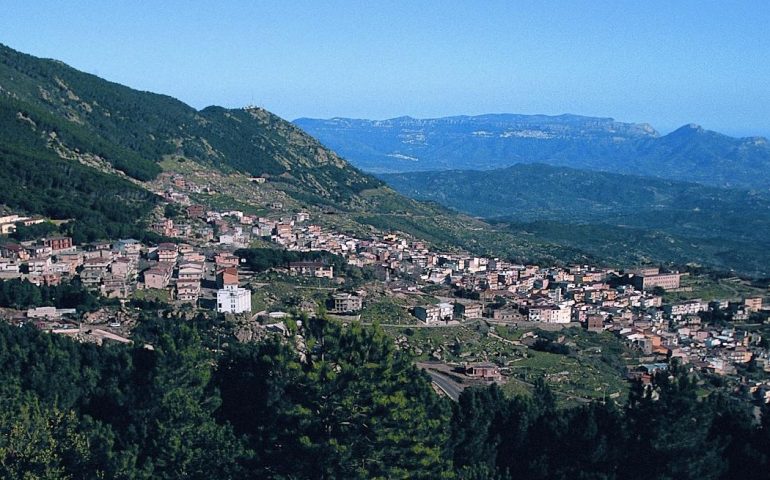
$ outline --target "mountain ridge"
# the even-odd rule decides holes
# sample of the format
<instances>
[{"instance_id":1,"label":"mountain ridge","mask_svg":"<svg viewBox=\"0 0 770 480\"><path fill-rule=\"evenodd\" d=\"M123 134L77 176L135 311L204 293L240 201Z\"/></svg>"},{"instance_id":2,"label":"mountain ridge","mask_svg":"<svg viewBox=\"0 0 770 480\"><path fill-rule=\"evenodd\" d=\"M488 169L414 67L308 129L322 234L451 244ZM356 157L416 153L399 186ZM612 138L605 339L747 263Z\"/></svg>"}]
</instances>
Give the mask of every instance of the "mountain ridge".
<instances>
[{"instance_id":1,"label":"mountain ridge","mask_svg":"<svg viewBox=\"0 0 770 480\"><path fill-rule=\"evenodd\" d=\"M145 181L153 178L161 171L157 165L166 155L179 155L218 167L240 169L254 175L284 176L281 180L298 187L313 190L314 194L343 202L362 189L376 188L381 184L375 179L362 173L293 125L265 110L257 108L231 109L213 106L198 110L170 96L136 90L77 70L61 62L40 59L0 45L0 98L5 102L14 101L33 122L42 114L52 115L59 120L55 128L70 133L78 129L109 147L99 155L116 168L139 180ZM90 144L87 149L78 144L80 150L94 150ZM63 138L65 144L71 139Z\"/></svg>"},{"instance_id":2,"label":"mountain ridge","mask_svg":"<svg viewBox=\"0 0 770 480\"><path fill-rule=\"evenodd\" d=\"M9 208L57 219L74 219L79 241L122 235L140 236L148 213L161 200L150 193L148 184L162 171L161 162L169 158L187 159L221 171L239 171L248 175L269 178L272 186L311 203L331 204L344 208L365 203L360 193L369 189L383 189L382 182L352 166L297 127L266 110L253 107L234 109L212 106L199 110L167 95L140 91L77 70L57 60L41 59L0 44L0 154L4 163L16 168L5 168L0 175L0 184L7 187L0 194L0 202ZM62 169L77 173L68 190L60 190L51 198L51 179L58 181ZM115 195L98 201L89 185L109 184ZM36 164L45 175L33 175L22 166ZM137 217L129 220L120 210L133 213ZM131 198L147 199L147 204L136 203Z\"/></svg>"},{"instance_id":3,"label":"mountain ridge","mask_svg":"<svg viewBox=\"0 0 770 480\"><path fill-rule=\"evenodd\" d=\"M723 187L770 188L770 147L765 137L757 136L736 138L709 130L695 124L687 124L663 136L647 123L623 123L609 117L592 117L570 114L555 115L488 114L472 116L458 116L429 119L398 118L382 120L367 120L342 118L322 119L299 118L295 123L363 170L375 173L462 169L469 170L491 170L521 163L539 163L584 169L688 181Z\"/></svg>"}]
</instances>

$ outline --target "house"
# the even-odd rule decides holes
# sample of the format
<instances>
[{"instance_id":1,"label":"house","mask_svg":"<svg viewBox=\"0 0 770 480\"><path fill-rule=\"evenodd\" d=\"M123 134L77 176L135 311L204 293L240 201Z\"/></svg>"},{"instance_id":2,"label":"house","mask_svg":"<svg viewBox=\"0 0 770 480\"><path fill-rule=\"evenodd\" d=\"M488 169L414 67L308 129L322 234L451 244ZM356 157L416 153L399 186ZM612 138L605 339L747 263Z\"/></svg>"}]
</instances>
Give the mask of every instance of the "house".
<instances>
[{"instance_id":1,"label":"house","mask_svg":"<svg viewBox=\"0 0 770 480\"><path fill-rule=\"evenodd\" d=\"M22 261L22 262L28 260L30 257L28 253L25 248L18 244L14 243L8 243L0 246L0 256L13 260Z\"/></svg>"},{"instance_id":2,"label":"house","mask_svg":"<svg viewBox=\"0 0 770 480\"><path fill-rule=\"evenodd\" d=\"M220 289L226 286L239 286L239 278L238 271L236 267L228 267L221 270L217 273L217 285Z\"/></svg>"},{"instance_id":3,"label":"house","mask_svg":"<svg viewBox=\"0 0 770 480\"><path fill-rule=\"evenodd\" d=\"M126 257L134 261L138 261L140 257L142 244L138 240L132 239L122 239L115 243L114 249L115 249L121 257L122 256Z\"/></svg>"},{"instance_id":4,"label":"house","mask_svg":"<svg viewBox=\"0 0 770 480\"><path fill-rule=\"evenodd\" d=\"M236 256L230 253L217 253L215 256L215 263L217 269L221 269L231 267L237 267L240 261L239 257Z\"/></svg>"},{"instance_id":5,"label":"house","mask_svg":"<svg viewBox=\"0 0 770 480\"><path fill-rule=\"evenodd\" d=\"M201 283L204 273L204 268L202 264L194 263L183 263L179 268L177 275L176 290L177 300L184 302L190 302L195 303L200 296L201 290Z\"/></svg>"},{"instance_id":6,"label":"house","mask_svg":"<svg viewBox=\"0 0 770 480\"><path fill-rule=\"evenodd\" d=\"M200 282L203 277L204 273L204 269L203 265L198 263L187 262L180 265L178 270L177 275L178 280L185 281L193 281Z\"/></svg>"},{"instance_id":7,"label":"house","mask_svg":"<svg viewBox=\"0 0 770 480\"><path fill-rule=\"evenodd\" d=\"M495 381L501 380L502 376L499 369L496 365L489 363L485 363L481 364L477 364L467 365L465 368L465 374L469 377Z\"/></svg>"},{"instance_id":8,"label":"house","mask_svg":"<svg viewBox=\"0 0 770 480\"><path fill-rule=\"evenodd\" d=\"M504 322L523 321L524 319L519 311L515 309L511 308L502 308L500 309L496 309L492 311L492 319L497 321Z\"/></svg>"},{"instance_id":9,"label":"house","mask_svg":"<svg viewBox=\"0 0 770 480\"><path fill-rule=\"evenodd\" d=\"M126 272L126 274L119 273L119 274L112 273L105 275L102 279L102 283L100 288L102 295L108 298L127 298L134 292L134 284L130 282L128 276L131 272Z\"/></svg>"},{"instance_id":10,"label":"house","mask_svg":"<svg viewBox=\"0 0 770 480\"><path fill-rule=\"evenodd\" d=\"M586 322L586 330L593 332L602 332L604 324L602 316L597 314L587 315Z\"/></svg>"},{"instance_id":11,"label":"house","mask_svg":"<svg viewBox=\"0 0 770 480\"><path fill-rule=\"evenodd\" d=\"M310 276L318 278L333 278L333 266L327 266L319 262L291 262L289 265L289 270L290 274L295 275Z\"/></svg>"},{"instance_id":12,"label":"house","mask_svg":"<svg viewBox=\"0 0 770 480\"><path fill-rule=\"evenodd\" d=\"M443 302L438 304L439 310L440 310L439 314L441 319L447 321L453 318L454 307L453 303Z\"/></svg>"},{"instance_id":13,"label":"house","mask_svg":"<svg viewBox=\"0 0 770 480\"><path fill-rule=\"evenodd\" d=\"M93 242L89 247L91 251L95 252L99 252L100 251L105 252L109 251L112 247L111 243L108 241L96 241L98 242Z\"/></svg>"},{"instance_id":14,"label":"house","mask_svg":"<svg viewBox=\"0 0 770 480\"><path fill-rule=\"evenodd\" d=\"M30 282L38 286L46 285L47 286L55 286L60 284L62 277L60 273L47 273L40 275L31 275L27 278Z\"/></svg>"},{"instance_id":15,"label":"house","mask_svg":"<svg viewBox=\"0 0 770 480\"><path fill-rule=\"evenodd\" d=\"M0 216L0 234L7 235L16 232L16 224L28 219L30 217L24 217L14 214L10 215Z\"/></svg>"},{"instance_id":16,"label":"house","mask_svg":"<svg viewBox=\"0 0 770 480\"><path fill-rule=\"evenodd\" d=\"M69 250L73 248L73 243L71 237L59 236L54 236L43 239L43 244L47 247L51 248L54 253L61 251L65 251Z\"/></svg>"},{"instance_id":17,"label":"house","mask_svg":"<svg viewBox=\"0 0 770 480\"><path fill-rule=\"evenodd\" d=\"M100 285L103 278L109 273L109 269L112 262L110 258L96 257L94 258L86 258L83 262L79 276L82 284L88 287L94 288Z\"/></svg>"},{"instance_id":18,"label":"house","mask_svg":"<svg viewBox=\"0 0 770 480\"><path fill-rule=\"evenodd\" d=\"M171 237L176 236L176 231L173 220L165 218L151 225L151 229L155 232L159 234L167 237Z\"/></svg>"},{"instance_id":19,"label":"house","mask_svg":"<svg viewBox=\"0 0 770 480\"><path fill-rule=\"evenodd\" d=\"M223 234L219 236L219 240L218 241L220 245L231 245L235 243L236 239L235 235L231 234Z\"/></svg>"},{"instance_id":20,"label":"house","mask_svg":"<svg viewBox=\"0 0 770 480\"><path fill-rule=\"evenodd\" d=\"M656 287L660 287L666 290L676 289L680 287L680 282L681 274L677 272L669 273L658 273L658 269L645 269L641 274L633 277L634 286L640 290L645 291L654 289Z\"/></svg>"},{"instance_id":21,"label":"house","mask_svg":"<svg viewBox=\"0 0 770 480\"><path fill-rule=\"evenodd\" d=\"M205 214L205 206L198 204L187 206L186 210L188 217L193 218L202 218Z\"/></svg>"},{"instance_id":22,"label":"house","mask_svg":"<svg viewBox=\"0 0 770 480\"><path fill-rule=\"evenodd\" d=\"M165 289L169 284L173 270L173 265L166 263L160 263L157 265L149 269L144 272L144 282L146 288L161 289Z\"/></svg>"},{"instance_id":23,"label":"house","mask_svg":"<svg viewBox=\"0 0 770 480\"><path fill-rule=\"evenodd\" d=\"M122 278L127 281L132 280L136 275L136 263L130 259L126 257L118 257L110 266L110 271L114 276Z\"/></svg>"},{"instance_id":24,"label":"house","mask_svg":"<svg viewBox=\"0 0 770 480\"><path fill-rule=\"evenodd\" d=\"M243 313L251 311L251 292L247 289L231 285L217 291L217 311L221 313Z\"/></svg>"},{"instance_id":25,"label":"house","mask_svg":"<svg viewBox=\"0 0 770 480\"><path fill-rule=\"evenodd\" d=\"M287 238L291 237L292 233L292 223L284 223L282 222L275 225L273 233L275 235L282 238Z\"/></svg>"},{"instance_id":26,"label":"house","mask_svg":"<svg viewBox=\"0 0 770 480\"><path fill-rule=\"evenodd\" d=\"M418 306L413 309L414 316L421 320L427 324L433 324L438 323L442 320L441 313L441 309L436 305L430 305L426 306Z\"/></svg>"},{"instance_id":27,"label":"house","mask_svg":"<svg viewBox=\"0 0 770 480\"><path fill-rule=\"evenodd\" d=\"M194 303L197 302L201 292L201 285L200 280L190 280L178 279L176 286L176 297L178 301Z\"/></svg>"},{"instance_id":28,"label":"house","mask_svg":"<svg viewBox=\"0 0 770 480\"><path fill-rule=\"evenodd\" d=\"M30 258L42 258L51 256L53 252L50 246L47 246L41 243L36 243L26 247L27 252Z\"/></svg>"},{"instance_id":29,"label":"house","mask_svg":"<svg viewBox=\"0 0 770 480\"><path fill-rule=\"evenodd\" d=\"M691 300L676 304L664 306L664 310L668 315L673 316L694 315L700 312L707 311L708 305L700 299Z\"/></svg>"},{"instance_id":30,"label":"house","mask_svg":"<svg viewBox=\"0 0 770 480\"><path fill-rule=\"evenodd\" d=\"M467 320L468 319L481 318L483 313L483 308L482 304L478 303L471 303L467 304L459 303L454 304L454 317L457 319Z\"/></svg>"},{"instance_id":31,"label":"house","mask_svg":"<svg viewBox=\"0 0 770 480\"><path fill-rule=\"evenodd\" d=\"M42 275L52 273L52 261L50 257L43 258L38 258L27 261L28 270L30 275Z\"/></svg>"},{"instance_id":32,"label":"house","mask_svg":"<svg viewBox=\"0 0 770 480\"><path fill-rule=\"evenodd\" d=\"M196 263L203 264L205 261L205 257L202 253L198 252L190 252L188 253L184 253L180 261L183 263Z\"/></svg>"},{"instance_id":33,"label":"house","mask_svg":"<svg viewBox=\"0 0 770 480\"><path fill-rule=\"evenodd\" d=\"M62 264L67 263L69 266L70 271L75 271L83 264L84 258L83 253L78 251L71 252L65 252L57 253L56 258L57 263Z\"/></svg>"},{"instance_id":34,"label":"house","mask_svg":"<svg viewBox=\"0 0 770 480\"><path fill-rule=\"evenodd\" d=\"M27 310L26 314L27 318L35 319L39 319L43 318L48 319L58 319L66 315L74 315L77 313L75 309L58 309L55 307L47 306L49 307L41 307L31 308Z\"/></svg>"},{"instance_id":35,"label":"house","mask_svg":"<svg viewBox=\"0 0 770 480\"><path fill-rule=\"evenodd\" d=\"M761 297L751 297L744 299L744 307L747 312L757 312L762 310L763 298Z\"/></svg>"},{"instance_id":36,"label":"house","mask_svg":"<svg viewBox=\"0 0 770 480\"><path fill-rule=\"evenodd\" d=\"M553 323L568 323L571 321L572 313L571 307L567 305L544 305L540 306L533 306L528 309L528 321L532 322Z\"/></svg>"},{"instance_id":37,"label":"house","mask_svg":"<svg viewBox=\"0 0 770 480\"><path fill-rule=\"evenodd\" d=\"M178 257L178 249L176 244L170 243L161 243L158 247L156 253L157 253L158 261L164 263L175 263Z\"/></svg>"},{"instance_id":38,"label":"house","mask_svg":"<svg viewBox=\"0 0 770 480\"><path fill-rule=\"evenodd\" d=\"M7 278L14 278L20 276L20 267L19 263L13 260L2 258L0 261L0 278L6 279Z\"/></svg>"},{"instance_id":39,"label":"house","mask_svg":"<svg viewBox=\"0 0 770 480\"><path fill-rule=\"evenodd\" d=\"M362 300L360 297L347 293L338 293L333 295L334 307L334 313L349 313L357 311L362 308Z\"/></svg>"}]
</instances>

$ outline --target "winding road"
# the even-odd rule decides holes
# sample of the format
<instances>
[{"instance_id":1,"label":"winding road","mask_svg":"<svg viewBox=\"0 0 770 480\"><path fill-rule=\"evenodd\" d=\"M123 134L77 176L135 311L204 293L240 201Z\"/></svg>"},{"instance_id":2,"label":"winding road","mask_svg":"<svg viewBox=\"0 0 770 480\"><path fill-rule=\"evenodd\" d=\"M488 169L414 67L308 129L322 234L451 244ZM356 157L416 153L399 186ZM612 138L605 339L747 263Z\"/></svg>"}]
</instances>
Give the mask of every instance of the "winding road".
<instances>
[{"instance_id":1,"label":"winding road","mask_svg":"<svg viewBox=\"0 0 770 480\"><path fill-rule=\"evenodd\" d=\"M432 382L435 385L440 389L452 400L456 402L459 400L459 396L463 389L453 381L447 377L437 372L427 369L424 370L431 376Z\"/></svg>"}]
</instances>

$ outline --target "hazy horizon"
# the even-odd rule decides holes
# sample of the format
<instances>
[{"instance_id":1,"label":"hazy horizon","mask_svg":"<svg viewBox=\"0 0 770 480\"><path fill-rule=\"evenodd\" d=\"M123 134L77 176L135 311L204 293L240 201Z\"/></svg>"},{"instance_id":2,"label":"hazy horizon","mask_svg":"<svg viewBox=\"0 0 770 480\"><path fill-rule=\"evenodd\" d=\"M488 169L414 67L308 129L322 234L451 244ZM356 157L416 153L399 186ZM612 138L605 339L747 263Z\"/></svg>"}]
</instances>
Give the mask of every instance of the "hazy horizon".
<instances>
[{"instance_id":1,"label":"hazy horizon","mask_svg":"<svg viewBox=\"0 0 770 480\"><path fill-rule=\"evenodd\" d=\"M718 3L653 1L642 5L613 2L558 2L553 4L489 2L482 5L457 2L390 3L385 5L335 1L322 4L304 2L270 5L227 0L214 6L201 2L180 2L116 4L84 0L75 7L57 2L9 2L0 21L0 42L28 54L61 60L73 67L137 89L171 95L195 107L260 105L286 119L343 117L381 119L408 116L422 118L499 113L560 115L564 113L611 118L628 123L648 123L664 134L691 122L733 136L770 136L770 99L765 86L769 71L770 40L765 33L770 5L757 1Z\"/></svg>"}]
</instances>

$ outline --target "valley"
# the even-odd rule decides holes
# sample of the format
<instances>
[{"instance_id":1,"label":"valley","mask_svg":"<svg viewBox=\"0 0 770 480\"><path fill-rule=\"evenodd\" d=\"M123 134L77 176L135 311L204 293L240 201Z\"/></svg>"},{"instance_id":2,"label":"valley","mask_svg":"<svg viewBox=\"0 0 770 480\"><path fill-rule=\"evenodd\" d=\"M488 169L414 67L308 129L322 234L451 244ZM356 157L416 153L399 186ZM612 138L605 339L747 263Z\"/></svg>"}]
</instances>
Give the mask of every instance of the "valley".
<instances>
[{"instance_id":1,"label":"valley","mask_svg":"<svg viewBox=\"0 0 770 480\"><path fill-rule=\"evenodd\" d=\"M691 126L662 137L649 125L586 117L502 115L426 120L288 122L261 107L196 109L168 96L133 90L50 60L39 59L0 45L0 386L0 473L11 478L442 478L500 480L519 470L536 479L582 471L586 448L608 479L618 462L643 475L648 468L633 465L639 451L657 453L658 441L639 446L639 439L675 432L679 441L698 442L688 457L716 464L709 452L736 449L729 467L738 470L750 438L768 434L767 426L746 420L770 395L769 295L767 157L762 139L732 139ZM693 174L693 157L684 150L701 154L712 165ZM717 173L727 163L741 164L733 176ZM598 442L606 442L602 456L593 453ZM699 429L694 436L686 427L694 419ZM522 164L531 159L557 164Z\"/></svg>"}]
</instances>

